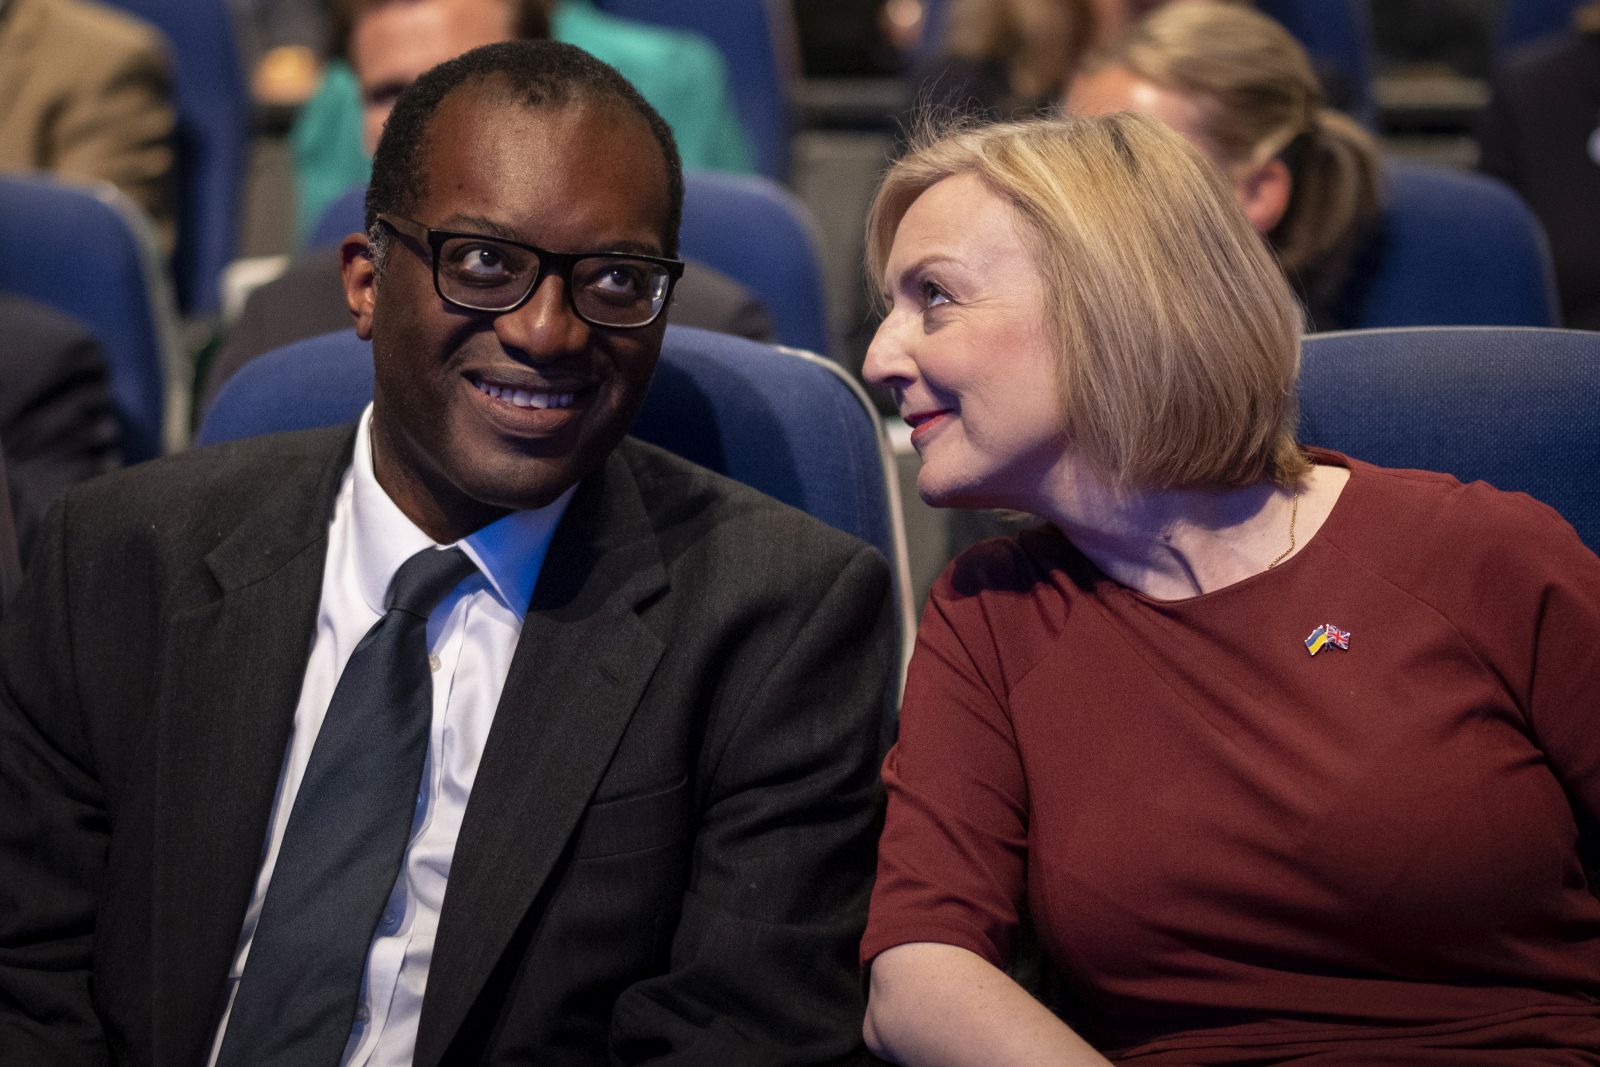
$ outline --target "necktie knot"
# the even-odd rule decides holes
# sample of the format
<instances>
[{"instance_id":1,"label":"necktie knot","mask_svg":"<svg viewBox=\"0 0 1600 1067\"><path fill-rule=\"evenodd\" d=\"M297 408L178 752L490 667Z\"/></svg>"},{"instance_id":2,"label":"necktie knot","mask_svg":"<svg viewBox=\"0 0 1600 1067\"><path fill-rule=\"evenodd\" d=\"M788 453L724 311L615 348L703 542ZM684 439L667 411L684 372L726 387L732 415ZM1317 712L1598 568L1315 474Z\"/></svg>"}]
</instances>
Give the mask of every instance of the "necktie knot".
<instances>
[{"instance_id":1,"label":"necktie knot","mask_svg":"<svg viewBox=\"0 0 1600 1067\"><path fill-rule=\"evenodd\" d=\"M428 548L413 555L397 571L389 586L389 610L399 610L425 619L444 596L476 568L472 562L459 547L443 550Z\"/></svg>"}]
</instances>

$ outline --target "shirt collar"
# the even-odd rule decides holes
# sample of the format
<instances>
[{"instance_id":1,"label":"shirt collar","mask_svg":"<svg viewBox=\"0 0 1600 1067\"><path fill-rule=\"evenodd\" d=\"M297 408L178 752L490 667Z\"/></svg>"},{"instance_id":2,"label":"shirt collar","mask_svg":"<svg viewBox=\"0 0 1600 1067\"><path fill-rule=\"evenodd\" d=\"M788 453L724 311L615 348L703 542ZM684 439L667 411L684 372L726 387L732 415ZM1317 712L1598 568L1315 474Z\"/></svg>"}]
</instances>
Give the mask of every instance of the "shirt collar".
<instances>
[{"instance_id":1,"label":"shirt collar","mask_svg":"<svg viewBox=\"0 0 1600 1067\"><path fill-rule=\"evenodd\" d=\"M359 420L352 464L352 515L358 584L364 601L375 614L383 614L388 586L401 565L414 554L436 543L404 514L377 481L373 465L370 429L372 408L369 403ZM573 486L544 508L513 512L457 542L485 579L495 596L520 620L525 614L556 527L577 487Z\"/></svg>"}]
</instances>

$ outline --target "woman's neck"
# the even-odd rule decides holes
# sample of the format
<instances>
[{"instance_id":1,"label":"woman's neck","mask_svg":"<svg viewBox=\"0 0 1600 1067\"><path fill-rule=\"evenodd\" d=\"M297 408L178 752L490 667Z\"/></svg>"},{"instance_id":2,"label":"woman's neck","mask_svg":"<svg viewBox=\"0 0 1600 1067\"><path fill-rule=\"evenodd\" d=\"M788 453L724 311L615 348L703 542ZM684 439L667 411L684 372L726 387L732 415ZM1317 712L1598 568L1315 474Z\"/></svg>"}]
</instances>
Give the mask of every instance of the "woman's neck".
<instances>
[{"instance_id":1,"label":"woman's neck","mask_svg":"<svg viewBox=\"0 0 1600 1067\"><path fill-rule=\"evenodd\" d=\"M1116 490L1084 475L1074 479L1071 487L1052 493L1038 513L1054 522L1101 571L1119 583L1154 599L1177 600L1205 594L1261 573L1297 552L1321 527L1349 476L1343 468L1316 467L1295 487L1286 489L1264 482L1238 488L1166 490Z\"/></svg>"}]
</instances>

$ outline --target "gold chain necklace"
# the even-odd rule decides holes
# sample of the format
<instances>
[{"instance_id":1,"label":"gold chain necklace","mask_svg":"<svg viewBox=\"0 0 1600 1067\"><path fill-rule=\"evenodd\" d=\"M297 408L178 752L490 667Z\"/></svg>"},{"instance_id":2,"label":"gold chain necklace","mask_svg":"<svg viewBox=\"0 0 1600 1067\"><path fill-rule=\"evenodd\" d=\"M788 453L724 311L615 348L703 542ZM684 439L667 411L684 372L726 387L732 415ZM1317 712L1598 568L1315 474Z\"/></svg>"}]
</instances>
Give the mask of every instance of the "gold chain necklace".
<instances>
[{"instance_id":1,"label":"gold chain necklace","mask_svg":"<svg viewBox=\"0 0 1600 1067\"><path fill-rule=\"evenodd\" d=\"M1295 534L1298 506L1301 490L1297 482L1291 501L1291 518L1289 526L1289 543L1287 548L1267 565L1267 569L1272 569L1294 552L1296 544Z\"/></svg>"}]
</instances>

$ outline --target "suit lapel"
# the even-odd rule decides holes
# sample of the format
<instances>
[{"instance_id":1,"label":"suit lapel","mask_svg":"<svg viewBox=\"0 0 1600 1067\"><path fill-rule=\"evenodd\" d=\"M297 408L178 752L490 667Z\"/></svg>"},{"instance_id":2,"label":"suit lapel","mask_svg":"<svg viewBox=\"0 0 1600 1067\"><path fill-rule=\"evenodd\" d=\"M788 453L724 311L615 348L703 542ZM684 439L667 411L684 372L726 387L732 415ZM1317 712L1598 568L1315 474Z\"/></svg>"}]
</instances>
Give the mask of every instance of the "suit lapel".
<instances>
[{"instance_id":1,"label":"suit lapel","mask_svg":"<svg viewBox=\"0 0 1600 1067\"><path fill-rule=\"evenodd\" d=\"M622 457L615 454L579 488L552 542L530 605L480 766L453 859L413 1061L420 1067L437 1065L517 927L534 902L586 808L665 649L660 639L638 618L637 606L666 587L666 573L636 482Z\"/></svg>"},{"instance_id":2,"label":"suit lapel","mask_svg":"<svg viewBox=\"0 0 1600 1067\"><path fill-rule=\"evenodd\" d=\"M250 896L303 677L318 608L332 502L349 457L351 437L331 437L328 462L277 481L269 498L205 558L216 584L213 597L174 616L168 636L158 706L154 880L155 1063L199 1062L222 1010L225 980Z\"/></svg>"}]
</instances>

